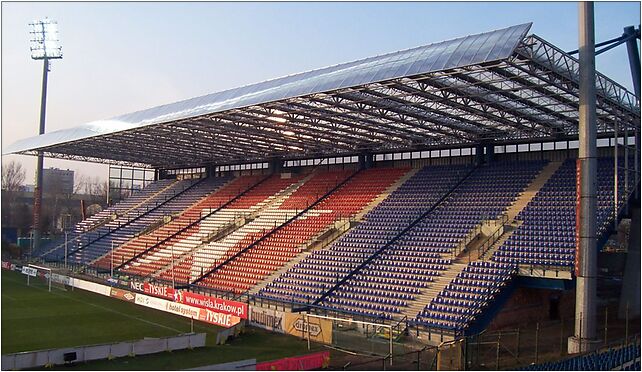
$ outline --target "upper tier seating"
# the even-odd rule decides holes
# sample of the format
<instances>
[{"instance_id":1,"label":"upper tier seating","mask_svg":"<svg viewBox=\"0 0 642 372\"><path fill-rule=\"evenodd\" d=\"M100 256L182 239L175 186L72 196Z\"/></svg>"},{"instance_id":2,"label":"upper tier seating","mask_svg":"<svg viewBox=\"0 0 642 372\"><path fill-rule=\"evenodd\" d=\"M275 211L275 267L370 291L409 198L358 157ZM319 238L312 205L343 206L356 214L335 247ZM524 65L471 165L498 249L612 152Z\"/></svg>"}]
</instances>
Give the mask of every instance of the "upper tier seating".
<instances>
[{"instance_id":1,"label":"upper tier seating","mask_svg":"<svg viewBox=\"0 0 642 372\"><path fill-rule=\"evenodd\" d=\"M312 302L350 271L361 263L419 216L433 205L471 169L466 166L440 166L438 167L425 167L405 182L387 198L365 216L364 221L340 238L327 249L316 251L282 275L259 292L259 296L302 303ZM377 290L382 291L392 298L405 298L406 293L414 293L418 289L403 279L368 276L368 280L364 280L355 285L364 294ZM363 311L372 315L380 313L377 309ZM400 284L408 284L403 289Z\"/></svg>"},{"instance_id":2,"label":"upper tier seating","mask_svg":"<svg viewBox=\"0 0 642 372\"><path fill-rule=\"evenodd\" d=\"M178 227L183 226L193 219L194 215L186 215L184 211L197 204L209 199L205 197L214 194L217 190L230 181L228 177L214 177L206 179L156 210L152 212L138 223L138 220L133 228L137 228L137 233L143 232L144 229L138 227L143 223L148 226L155 222L160 223L164 216L172 216L171 222L162 224L157 228L138 236L130 229L121 229L128 234L127 239L121 239L114 245L113 256L113 262L116 267L133 256L136 250L131 247L138 247L137 253L141 253L147 243L151 245L156 242L156 238L163 237L173 229L178 230ZM111 266L112 258L112 252L109 243L103 243L104 248L95 254L91 254L90 260L95 260L94 264L99 267L108 268ZM81 253L86 252L84 248Z\"/></svg>"},{"instance_id":3,"label":"upper tier seating","mask_svg":"<svg viewBox=\"0 0 642 372\"><path fill-rule=\"evenodd\" d=\"M352 286L377 278L384 279L388 278L392 281L403 281L397 286L408 287L405 292L428 287L433 278L442 274L450 266L454 248L478 225L485 220L495 220L507 209L543 168L544 162L524 162L520 163L496 163L478 168L473 174L454 190L452 194L431 213L414 226L369 263L354 277L350 279L323 302L331 308L354 309L372 311L371 302L382 303L374 308L386 317L401 313L403 309L414 296L402 301L391 299L387 291L374 291L364 298L358 292L351 290Z\"/></svg>"},{"instance_id":4,"label":"upper tier seating","mask_svg":"<svg viewBox=\"0 0 642 372\"><path fill-rule=\"evenodd\" d=\"M516 219L524 221L492 257L495 262L517 263L571 267L574 265L575 247L576 168L574 159L567 159L519 215ZM598 236L604 235L612 223L613 209L613 191L614 175L613 158L599 158L597 172L598 184L598 207L597 216ZM620 172L618 176L619 182L619 204L623 203L625 197L624 192L624 172Z\"/></svg>"},{"instance_id":5,"label":"upper tier seating","mask_svg":"<svg viewBox=\"0 0 642 372\"><path fill-rule=\"evenodd\" d=\"M273 273L301 252L305 243L328 228L337 220L355 215L410 169L397 169L377 168L362 171L299 218L268 237L211 275L205 278L200 284L216 289L240 293L246 291ZM322 172L316 174L287 199L279 208L283 210L290 207L301 211L353 172ZM245 248L246 244L229 251L221 260Z\"/></svg>"},{"instance_id":6,"label":"upper tier seating","mask_svg":"<svg viewBox=\"0 0 642 372\"><path fill-rule=\"evenodd\" d=\"M265 213L219 241L203 244L203 239L218 229L226 226L233 222L235 218L247 215L264 207L286 189L299 182L303 176L298 175L291 178L283 178L278 174L269 177L224 208L220 210L165 242L157 246L128 265L123 270L130 273L140 275L155 275L160 273L162 278L188 283L191 279L192 257L194 253L199 259L209 260L214 259L209 256L202 257L202 252L211 252L211 247L215 247L237 237L241 238L250 232L255 234L259 232L273 227L277 220L282 219ZM185 217L192 221L209 214L210 208L214 210L230 200L244 190L255 184L266 176L256 177L246 177L239 178L218 192L213 194L200 204L185 212ZM153 245L154 236L150 236L143 241L137 242L132 246L140 252L143 244ZM170 267L173 254L175 260L173 272L162 272ZM170 234L160 231L157 238L161 240ZM200 271L210 267L206 264L201 265L196 272L200 275ZM171 233L175 234L178 228L169 226ZM190 223L184 220L178 226L184 226Z\"/></svg>"},{"instance_id":7,"label":"upper tier seating","mask_svg":"<svg viewBox=\"0 0 642 372\"><path fill-rule=\"evenodd\" d=\"M563 265L572 266L574 255L575 201L575 161L569 160L562 165L518 216L525 219L524 224L517 229L494 255L494 262L473 262L434 299L418 316L418 323L431 327L459 330L465 330L481 313L498 294L516 272L516 263L525 261L530 263ZM605 233L612 214L613 194L613 158L598 159L598 211L597 218L599 235ZM521 242L525 253L521 256L512 254L513 242ZM471 271L478 275L470 275ZM623 194L619 201L624 200Z\"/></svg>"},{"instance_id":8,"label":"upper tier seating","mask_svg":"<svg viewBox=\"0 0 642 372\"><path fill-rule=\"evenodd\" d=\"M68 250L70 251L77 248L77 243L84 239L85 233L98 227L106 224L116 216L126 217L120 221L126 220L128 212L133 210L152 206L159 202L162 198L170 193L178 187L185 186L184 184L180 184L174 179L163 179L149 184L143 189L134 191L130 196L111 206L77 223L68 235ZM33 252L33 256L42 256L49 260L61 259L64 254L64 247L65 239L63 238L42 245L39 249Z\"/></svg>"}]
</instances>

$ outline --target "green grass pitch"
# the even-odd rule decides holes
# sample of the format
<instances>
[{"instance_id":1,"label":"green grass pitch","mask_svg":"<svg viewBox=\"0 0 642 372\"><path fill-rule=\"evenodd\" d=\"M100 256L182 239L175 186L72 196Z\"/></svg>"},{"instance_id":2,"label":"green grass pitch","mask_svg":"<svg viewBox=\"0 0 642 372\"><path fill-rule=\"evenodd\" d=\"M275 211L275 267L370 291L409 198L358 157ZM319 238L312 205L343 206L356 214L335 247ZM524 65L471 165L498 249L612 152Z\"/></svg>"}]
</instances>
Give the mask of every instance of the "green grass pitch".
<instances>
[{"instance_id":1,"label":"green grass pitch","mask_svg":"<svg viewBox=\"0 0 642 372\"><path fill-rule=\"evenodd\" d=\"M145 337L156 337L169 336L190 331L190 320L188 319L119 300L80 290L65 290L54 287L49 293L45 283L39 279L32 279L31 286L26 286L26 276L2 269L1 280L1 354L44 349L96 344L141 339ZM77 364L76 369L128 369L163 370L182 369L252 358L263 361L307 353L307 343L294 337L270 333L259 329L249 328L239 337L226 345L214 345L219 327L194 321L194 332L207 332L207 346L203 348L127 358Z\"/></svg>"}]
</instances>

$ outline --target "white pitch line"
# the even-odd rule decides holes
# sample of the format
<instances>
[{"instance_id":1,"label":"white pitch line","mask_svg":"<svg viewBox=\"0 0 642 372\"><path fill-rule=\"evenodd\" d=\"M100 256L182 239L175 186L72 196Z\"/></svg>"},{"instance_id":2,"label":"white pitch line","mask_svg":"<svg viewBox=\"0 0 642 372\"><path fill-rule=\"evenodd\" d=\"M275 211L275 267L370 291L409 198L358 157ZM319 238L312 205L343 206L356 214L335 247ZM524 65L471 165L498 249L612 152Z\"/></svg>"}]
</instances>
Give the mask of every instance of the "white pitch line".
<instances>
[{"instance_id":1,"label":"white pitch line","mask_svg":"<svg viewBox=\"0 0 642 372\"><path fill-rule=\"evenodd\" d=\"M90 302L84 301L68 296L59 293L55 293L55 295L73 300L74 301L84 303L94 307L108 311L114 313L122 315L131 319L135 319L136 320L163 328L178 332L179 333L185 333L185 332L168 326L140 318L121 312L111 309L100 306ZM43 288L40 288L35 286L31 288L33 288L44 291L48 291ZM50 292L53 294L55 292Z\"/></svg>"}]
</instances>

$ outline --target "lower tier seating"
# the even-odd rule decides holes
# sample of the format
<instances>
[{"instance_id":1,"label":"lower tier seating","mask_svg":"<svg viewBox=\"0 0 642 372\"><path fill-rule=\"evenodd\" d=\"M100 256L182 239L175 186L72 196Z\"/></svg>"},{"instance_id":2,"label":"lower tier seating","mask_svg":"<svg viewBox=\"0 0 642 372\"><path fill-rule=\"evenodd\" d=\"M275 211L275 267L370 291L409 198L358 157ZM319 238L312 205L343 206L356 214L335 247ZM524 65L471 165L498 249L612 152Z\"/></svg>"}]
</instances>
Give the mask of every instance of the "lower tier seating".
<instances>
[{"instance_id":1,"label":"lower tier seating","mask_svg":"<svg viewBox=\"0 0 642 372\"><path fill-rule=\"evenodd\" d=\"M529 366L523 369L533 371L557 371L561 370L568 371L607 371L616 369L619 370L631 370L640 371L640 344L623 347L613 348L608 350L575 357L559 361L549 362Z\"/></svg>"}]
</instances>

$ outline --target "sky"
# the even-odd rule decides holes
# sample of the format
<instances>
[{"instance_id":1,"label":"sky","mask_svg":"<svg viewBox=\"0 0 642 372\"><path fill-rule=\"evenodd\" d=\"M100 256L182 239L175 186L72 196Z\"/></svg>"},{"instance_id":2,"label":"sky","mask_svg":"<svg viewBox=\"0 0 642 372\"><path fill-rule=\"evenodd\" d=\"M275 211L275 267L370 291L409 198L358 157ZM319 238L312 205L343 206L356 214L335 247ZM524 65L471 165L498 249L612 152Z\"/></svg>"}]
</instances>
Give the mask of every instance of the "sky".
<instances>
[{"instance_id":1,"label":"sky","mask_svg":"<svg viewBox=\"0 0 642 372\"><path fill-rule=\"evenodd\" d=\"M42 71L42 62L29 59L29 22L46 17L58 21L64 58L53 62L49 78L46 131L72 127L88 122L299 72L532 21L531 31L566 51L578 49L578 6L576 2L432 2L428 3L406 2L287 3L281 2L247 3L164 3L2 2L1 30L2 74L2 147L38 133ZM619 36L625 26L640 24L640 2L595 2L596 43ZM631 91L632 85L626 48L620 46L597 57L596 68ZM76 170L77 174L107 179L107 166L56 159L45 159L45 166ZM2 163L17 159L27 170L26 184L34 184L36 157L11 155L2 157Z\"/></svg>"}]
</instances>

